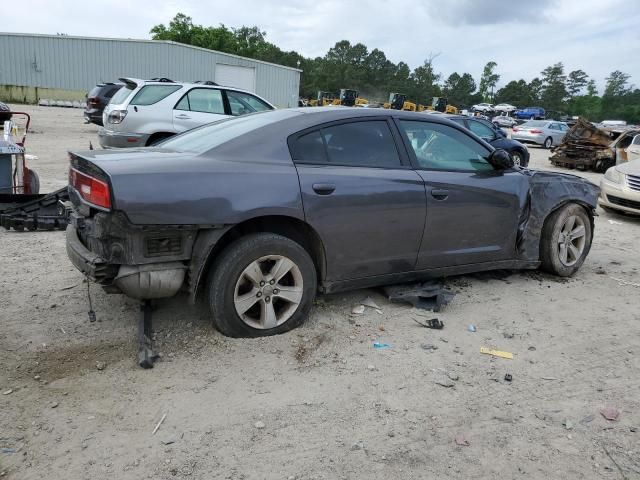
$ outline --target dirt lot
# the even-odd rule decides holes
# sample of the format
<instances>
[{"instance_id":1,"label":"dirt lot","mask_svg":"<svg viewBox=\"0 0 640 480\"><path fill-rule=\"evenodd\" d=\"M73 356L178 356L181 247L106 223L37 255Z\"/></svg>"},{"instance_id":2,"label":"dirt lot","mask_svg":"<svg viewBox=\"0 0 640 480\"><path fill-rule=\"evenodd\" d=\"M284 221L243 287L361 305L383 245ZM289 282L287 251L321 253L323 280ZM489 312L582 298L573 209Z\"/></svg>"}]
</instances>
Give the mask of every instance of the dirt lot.
<instances>
[{"instance_id":1,"label":"dirt lot","mask_svg":"<svg viewBox=\"0 0 640 480\"><path fill-rule=\"evenodd\" d=\"M161 302L155 316L156 345L163 357L153 370L143 371L135 365L136 301L90 288L98 322L88 322L87 284L67 260L63 232L20 233L1 231L0 322L0 477L14 479L155 478L235 479L492 478L640 478L640 261L638 239L640 220L599 211L592 253L576 276L565 281L536 272L494 276L463 276L447 281L458 294L438 317L446 324L442 331L424 329L411 320L436 316L406 306L390 303L374 289L320 297L306 326L284 335L256 340L229 340L211 329L206 306L188 307L182 297ZM83 124L80 110L32 107L34 132L28 139L29 152L40 156L36 164L45 192L66 185L67 149L83 149L96 140L96 127ZM353 306L369 295L382 307L382 315L370 309L356 318L350 315ZM532 146L532 166L548 169L547 151ZM513 361L480 354L481 345L514 353ZM606 406L620 410L618 421L607 421L599 412ZM388 349L373 349L376 340L390 344ZM155 435L151 432L166 413L166 417ZM588 172L585 176L596 182L600 175ZM466 329L471 323L478 327L474 334Z\"/></svg>"}]
</instances>

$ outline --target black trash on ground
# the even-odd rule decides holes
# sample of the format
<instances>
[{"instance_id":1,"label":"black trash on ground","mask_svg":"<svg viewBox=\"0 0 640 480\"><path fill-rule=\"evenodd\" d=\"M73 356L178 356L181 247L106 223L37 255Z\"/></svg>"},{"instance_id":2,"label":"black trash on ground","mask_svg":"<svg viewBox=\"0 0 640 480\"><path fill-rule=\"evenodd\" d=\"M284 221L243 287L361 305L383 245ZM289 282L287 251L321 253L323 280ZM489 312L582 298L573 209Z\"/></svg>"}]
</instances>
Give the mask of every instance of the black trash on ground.
<instances>
[{"instance_id":1,"label":"black trash on ground","mask_svg":"<svg viewBox=\"0 0 640 480\"><path fill-rule=\"evenodd\" d=\"M430 310L438 312L454 298L455 292L444 287L444 283L437 281L429 281L425 282L397 285L383 287L383 291L390 301L394 303L408 303L419 309Z\"/></svg>"}]
</instances>

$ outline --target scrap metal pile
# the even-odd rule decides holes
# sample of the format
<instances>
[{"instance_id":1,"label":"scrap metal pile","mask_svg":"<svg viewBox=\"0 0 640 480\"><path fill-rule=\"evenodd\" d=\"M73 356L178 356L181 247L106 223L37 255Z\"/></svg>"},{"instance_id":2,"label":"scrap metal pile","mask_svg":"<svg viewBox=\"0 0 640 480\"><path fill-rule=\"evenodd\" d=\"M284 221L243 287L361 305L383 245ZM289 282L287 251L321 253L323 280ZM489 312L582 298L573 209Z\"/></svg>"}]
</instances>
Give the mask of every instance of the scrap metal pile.
<instances>
[{"instance_id":1,"label":"scrap metal pile","mask_svg":"<svg viewBox=\"0 0 640 480\"><path fill-rule=\"evenodd\" d=\"M622 156L621 161L626 161L623 151L619 153L618 149L623 149L623 141L638 130L631 128L626 128L622 131L618 130L598 127L580 117L577 122L567 133L562 143L553 149L549 159L553 165L568 168L575 168L583 170L592 169L598 172L603 172L617 163L617 158Z\"/></svg>"}]
</instances>

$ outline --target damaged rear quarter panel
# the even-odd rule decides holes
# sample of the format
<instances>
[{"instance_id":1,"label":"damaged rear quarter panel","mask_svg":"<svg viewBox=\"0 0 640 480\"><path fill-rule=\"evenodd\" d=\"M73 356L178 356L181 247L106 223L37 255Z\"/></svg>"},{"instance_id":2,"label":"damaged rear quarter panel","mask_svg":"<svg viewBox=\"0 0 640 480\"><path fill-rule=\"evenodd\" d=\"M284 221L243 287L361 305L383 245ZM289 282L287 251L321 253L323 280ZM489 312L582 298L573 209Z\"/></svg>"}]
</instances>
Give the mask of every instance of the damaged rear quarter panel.
<instances>
[{"instance_id":1,"label":"damaged rear quarter panel","mask_svg":"<svg viewBox=\"0 0 640 480\"><path fill-rule=\"evenodd\" d=\"M530 212L518 245L518 253L523 260L529 260L538 261L542 232L546 218L554 211L568 203L577 203L585 207L592 220L592 228L600 188L581 177L553 172L533 171L525 171L530 177Z\"/></svg>"}]
</instances>

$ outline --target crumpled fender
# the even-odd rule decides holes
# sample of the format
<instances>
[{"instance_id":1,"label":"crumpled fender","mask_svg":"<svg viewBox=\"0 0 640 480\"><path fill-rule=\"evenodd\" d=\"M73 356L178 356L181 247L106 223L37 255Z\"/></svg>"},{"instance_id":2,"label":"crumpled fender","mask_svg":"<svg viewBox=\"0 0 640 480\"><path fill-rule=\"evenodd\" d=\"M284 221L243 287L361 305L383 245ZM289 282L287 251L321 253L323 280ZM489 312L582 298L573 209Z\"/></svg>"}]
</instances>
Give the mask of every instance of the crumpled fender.
<instances>
[{"instance_id":1,"label":"crumpled fender","mask_svg":"<svg viewBox=\"0 0 640 480\"><path fill-rule=\"evenodd\" d=\"M542 171L526 170L522 172L530 176L530 193L528 205L528 217L521 226L521 232L517 247L518 253L521 259L526 260L539 261L540 241L545 220L551 213L566 204L572 202L582 204L587 210L591 219L593 235L593 220L600 190L597 186L585 179L573 175Z\"/></svg>"}]
</instances>

